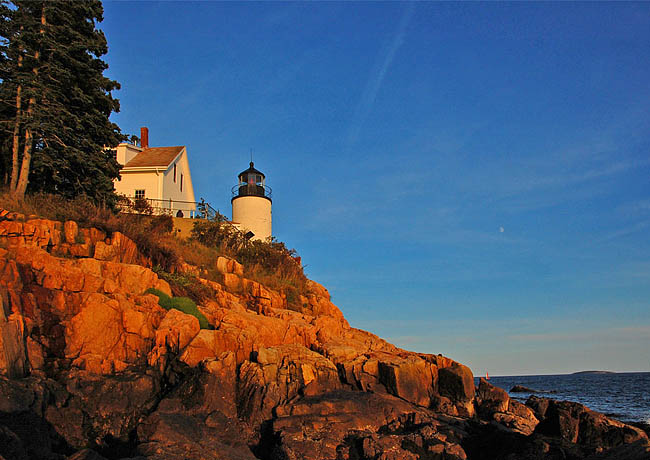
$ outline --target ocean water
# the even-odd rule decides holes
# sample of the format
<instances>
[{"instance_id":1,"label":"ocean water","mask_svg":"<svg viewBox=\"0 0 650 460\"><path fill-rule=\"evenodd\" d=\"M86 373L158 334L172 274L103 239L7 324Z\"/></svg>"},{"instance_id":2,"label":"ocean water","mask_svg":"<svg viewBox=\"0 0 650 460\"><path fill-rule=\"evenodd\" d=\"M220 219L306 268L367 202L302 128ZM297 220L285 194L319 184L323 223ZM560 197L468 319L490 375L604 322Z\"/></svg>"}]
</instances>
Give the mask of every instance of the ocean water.
<instances>
[{"instance_id":1,"label":"ocean water","mask_svg":"<svg viewBox=\"0 0 650 460\"><path fill-rule=\"evenodd\" d=\"M512 398L524 403L531 393L510 393L510 389L516 385L521 385L534 390L539 390L538 396L561 400L575 401L585 405L591 409L605 414L615 419L628 422L632 421L650 423L650 371L640 373L582 374L525 376L498 376L490 377L489 383L507 390Z\"/></svg>"}]
</instances>

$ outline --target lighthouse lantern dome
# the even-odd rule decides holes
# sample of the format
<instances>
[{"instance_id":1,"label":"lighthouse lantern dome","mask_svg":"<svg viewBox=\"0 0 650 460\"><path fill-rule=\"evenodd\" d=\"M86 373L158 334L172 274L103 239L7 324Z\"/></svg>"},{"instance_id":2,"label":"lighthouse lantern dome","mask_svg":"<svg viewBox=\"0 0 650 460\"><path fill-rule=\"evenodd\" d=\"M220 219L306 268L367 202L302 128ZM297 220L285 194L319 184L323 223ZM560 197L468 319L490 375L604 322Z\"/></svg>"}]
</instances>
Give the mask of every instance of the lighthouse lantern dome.
<instances>
[{"instance_id":1,"label":"lighthouse lantern dome","mask_svg":"<svg viewBox=\"0 0 650 460\"><path fill-rule=\"evenodd\" d=\"M272 205L271 188L265 184L265 175L254 167L254 163L251 160L249 168L238 174L238 184L232 187L232 196L231 200L232 208L232 221L241 229L252 235L252 238L265 241L272 237L272 214L271 207Z\"/></svg>"},{"instance_id":2,"label":"lighthouse lantern dome","mask_svg":"<svg viewBox=\"0 0 650 460\"><path fill-rule=\"evenodd\" d=\"M247 184L264 185L265 179L265 175L254 167L254 163L250 161L250 167L242 172L238 175L240 185Z\"/></svg>"}]
</instances>

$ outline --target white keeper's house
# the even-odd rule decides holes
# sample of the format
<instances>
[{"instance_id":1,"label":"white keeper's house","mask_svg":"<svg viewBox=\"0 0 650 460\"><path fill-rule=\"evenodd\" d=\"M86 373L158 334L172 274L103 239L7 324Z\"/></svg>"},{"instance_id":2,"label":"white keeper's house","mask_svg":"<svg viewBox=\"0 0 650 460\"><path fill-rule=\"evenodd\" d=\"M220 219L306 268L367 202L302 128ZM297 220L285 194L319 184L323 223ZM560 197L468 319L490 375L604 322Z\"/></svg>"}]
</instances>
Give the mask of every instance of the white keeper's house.
<instances>
[{"instance_id":1,"label":"white keeper's house","mask_svg":"<svg viewBox=\"0 0 650 460\"><path fill-rule=\"evenodd\" d=\"M116 179L114 183L116 192L133 200L140 198L146 199L153 208L155 213L168 213L175 217L196 217L197 207L191 177L187 151L186 146L156 147L149 147L148 130L145 126L141 131L141 146L121 142L116 149L116 161L123 167L120 171L120 179Z\"/></svg>"}]
</instances>

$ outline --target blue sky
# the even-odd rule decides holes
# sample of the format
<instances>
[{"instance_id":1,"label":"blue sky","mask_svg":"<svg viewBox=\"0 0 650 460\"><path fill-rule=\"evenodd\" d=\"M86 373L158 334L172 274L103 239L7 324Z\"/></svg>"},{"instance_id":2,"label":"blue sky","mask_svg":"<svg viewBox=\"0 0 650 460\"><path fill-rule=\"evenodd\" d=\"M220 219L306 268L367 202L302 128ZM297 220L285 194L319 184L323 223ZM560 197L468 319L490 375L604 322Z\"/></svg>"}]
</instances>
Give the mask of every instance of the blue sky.
<instances>
[{"instance_id":1,"label":"blue sky","mask_svg":"<svg viewBox=\"0 0 650 460\"><path fill-rule=\"evenodd\" d=\"M273 190L273 235L299 251L309 276L325 285L352 325L373 332L405 348L421 352L442 353L469 365L476 374L542 374L594 369L650 371L650 3L312 3L104 2L105 22L101 23L109 44L107 75L121 82L121 112L113 117L124 132L138 134L140 126L149 126L151 146L187 145L195 193L230 216L230 188L248 163L250 149Z\"/></svg>"}]
</instances>

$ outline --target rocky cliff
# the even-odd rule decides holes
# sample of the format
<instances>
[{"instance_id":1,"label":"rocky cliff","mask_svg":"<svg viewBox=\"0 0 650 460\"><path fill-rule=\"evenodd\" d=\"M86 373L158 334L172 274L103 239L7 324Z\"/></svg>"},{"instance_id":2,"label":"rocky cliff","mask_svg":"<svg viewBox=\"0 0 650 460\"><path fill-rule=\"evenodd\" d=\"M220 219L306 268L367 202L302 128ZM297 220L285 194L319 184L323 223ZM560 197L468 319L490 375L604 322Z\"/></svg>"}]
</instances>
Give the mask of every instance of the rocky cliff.
<instances>
[{"instance_id":1,"label":"rocky cliff","mask_svg":"<svg viewBox=\"0 0 650 460\"><path fill-rule=\"evenodd\" d=\"M10 214L0 228L0 459L128 459L517 459L650 458L648 436L637 428L609 419L578 404L533 398L525 405L510 399L506 393L482 380L477 388L469 368L447 357L404 351L370 333L350 327L323 287L311 281L309 295L301 298L302 312L288 310L285 296L243 276L241 265L223 257L215 262L220 281L200 280L212 293L198 308L211 325L202 330L196 317L175 309L165 310L147 288L171 293L170 286L155 274L134 243L119 233L108 235L96 229L80 229L75 222L56 222Z\"/></svg>"}]
</instances>

